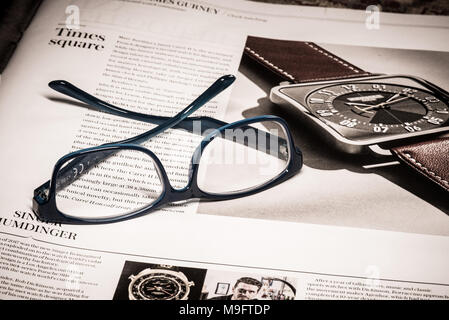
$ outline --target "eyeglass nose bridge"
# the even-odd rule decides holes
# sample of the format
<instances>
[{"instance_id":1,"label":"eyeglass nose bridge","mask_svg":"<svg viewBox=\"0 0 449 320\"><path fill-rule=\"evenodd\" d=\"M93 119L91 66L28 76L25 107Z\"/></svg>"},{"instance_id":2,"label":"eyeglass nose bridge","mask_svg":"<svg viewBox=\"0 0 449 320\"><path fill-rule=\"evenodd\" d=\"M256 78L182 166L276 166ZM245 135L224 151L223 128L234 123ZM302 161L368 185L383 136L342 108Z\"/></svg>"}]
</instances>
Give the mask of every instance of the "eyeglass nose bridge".
<instances>
[{"instance_id":1,"label":"eyeglass nose bridge","mask_svg":"<svg viewBox=\"0 0 449 320\"><path fill-rule=\"evenodd\" d=\"M168 199L166 199L170 202L174 202L183 201L193 198L194 196L192 188L189 186L187 186L181 189L176 189L172 187L171 188L169 195L168 193Z\"/></svg>"},{"instance_id":2,"label":"eyeglass nose bridge","mask_svg":"<svg viewBox=\"0 0 449 320\"><path fill-rule=\"evenodd\" d=\"M160 175L161 180L164 185L165 194L161 202L165 203L170 202L185 201L194 198L200 198L202 194L197 192L198 188L196 186L195 181L196 172L198 169L198 164L194 163L195 155L194 154L189 165L188 174L188 180L187 185L181 188L174 188L171 184L170 180L166 171L164 167L155 154L154 156L157 163Z\"/></svg>"}]
</instances>

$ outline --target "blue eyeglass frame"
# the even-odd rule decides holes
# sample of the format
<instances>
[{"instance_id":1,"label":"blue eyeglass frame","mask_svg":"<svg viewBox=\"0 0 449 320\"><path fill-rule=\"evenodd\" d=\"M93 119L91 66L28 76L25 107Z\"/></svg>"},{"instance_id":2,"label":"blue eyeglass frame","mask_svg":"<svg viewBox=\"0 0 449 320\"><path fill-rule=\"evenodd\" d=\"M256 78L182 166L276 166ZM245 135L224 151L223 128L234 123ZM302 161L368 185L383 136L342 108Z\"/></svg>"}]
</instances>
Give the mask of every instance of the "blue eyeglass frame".
<instances>
[{"instance_id":1,"label":"blue eyeglass frame","mask_svg":"<svg viewBox=\"0 0 449 320\"><path fill-rule=\"evenodd\" d=\"M118 108L88 94L65 81L52 81L49 85L54 89L86 103L102 111L137 120L159 124L158 126L137 136L121 141L84 149L69 153L58 160L54 167L51 179L34 190L33 205L33 210L40 220L48 222L75 224L95 224L116 222L138 217L149 213L169 203L195 198L208 201L227 200L248 196L268 189L294 176L301 168L303 164L302 154L299 148L295 147L291 133L285 120L279 117L271 115L259 116L228 123L209 117L187 117L234 82L235 76L229 75L220 78L193 102L187 107L172 118L146 115ZM72 159L76 158L96 164L103 160L92 157L102 151L112 154L121 150L134 150L142 152L151 157L158 173L163 189L159 197L152 204L122 215L99 218L79 218L65 214L58 209L56 203L56 181L61 168ZM286 134L289 158L285 170L269 181L256 187L236 192L219 194L206 192L200 189L197 180L200 159L206 146L227 129L242 128L254 123L259 123L266 121L275 122L283 128ZM203 139L195 150L191 159L187 184L184 188L178 189L173 188L164 167L158 157L150 150L138 144L151 138L170 128L180 128L192 131L194 121L200 121L207 128L215 129ZM251 127L247 127L257 131L258 129Z\"/></svg>"}]
</instances>

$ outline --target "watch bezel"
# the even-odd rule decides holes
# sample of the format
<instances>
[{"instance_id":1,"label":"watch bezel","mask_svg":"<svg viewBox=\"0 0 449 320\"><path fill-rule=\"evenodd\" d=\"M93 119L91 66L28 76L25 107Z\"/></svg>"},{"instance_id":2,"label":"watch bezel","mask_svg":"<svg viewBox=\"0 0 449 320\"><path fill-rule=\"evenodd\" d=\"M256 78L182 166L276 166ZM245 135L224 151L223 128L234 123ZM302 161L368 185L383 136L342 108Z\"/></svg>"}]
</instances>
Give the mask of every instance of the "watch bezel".
<instances>
[{"instance_id":1,"label":"watch bezel","mask_svg":"<svg viewBox=\"0 0 449 320\"><path fill-rule=\"evenodd\" d=\"M306 116L332 136L338 142L343 145L344 149L349 152L359 152L361 148L382 143L391 142L415 137L435 134L440 133L449 132L449 126L447 125L433 129L423 131L403 133L357 140L357 139L352 140L343 136L336 130L321 120L304 105L282 92L283 88L299 87L306 88L304 95L304 104L306 104L306 99L308 95L317 90L331 85L374 80L391 79L407 79L422 86L440 98L448 105L449 93L443 89L426 80L414 76L406 75L380 75L375 75L335 80L321 81L295 84L281 85L272 88L270 94L270 99L273 103L280 104L290 104L296 107Z\"/></svg>"},{"instance_id":2,"label":"watch bezel","mask_svg":"<svg viewBox=\"0 0 449 320\"><path fill-rule=\"evenodd\" d=\"M193 281L189 281L189 280L183 272L179 271L171 270L163 268L156 268L154 269L150 268L146 268L138 273L137 275L131 275L129 278L131 281L128 286L129 298L132 300L137 299L132 292L132 288L137 280L142 277L148 275L159 273L163 273L174 276L180 279L185 285L186 289L183 295L179 300L186 300L190 293L190 287L194 285Z\"/></svg>"}]
</instances>

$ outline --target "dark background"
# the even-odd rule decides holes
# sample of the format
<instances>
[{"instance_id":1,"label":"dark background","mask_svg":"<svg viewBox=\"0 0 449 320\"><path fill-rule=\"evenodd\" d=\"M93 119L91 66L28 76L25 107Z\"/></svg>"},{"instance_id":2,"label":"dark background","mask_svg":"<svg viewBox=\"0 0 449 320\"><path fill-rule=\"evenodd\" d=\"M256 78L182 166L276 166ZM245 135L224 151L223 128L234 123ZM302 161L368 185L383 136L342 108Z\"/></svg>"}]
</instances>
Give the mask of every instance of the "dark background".
<instances>
[{"instance_id":1,"label":"dark background","mask_svg":"<svg viewBox=\"0 0 449 320\"><path fill-rule=\"evenodd\" d=\"M251 0L257 2L261 2L281 4L301 5L340 8L347 8L365 10L368 5L380 5L381 11L399 13L418 14L441 15L449 15L449 0L370 0Z\"/></svg>"}]
</instances>

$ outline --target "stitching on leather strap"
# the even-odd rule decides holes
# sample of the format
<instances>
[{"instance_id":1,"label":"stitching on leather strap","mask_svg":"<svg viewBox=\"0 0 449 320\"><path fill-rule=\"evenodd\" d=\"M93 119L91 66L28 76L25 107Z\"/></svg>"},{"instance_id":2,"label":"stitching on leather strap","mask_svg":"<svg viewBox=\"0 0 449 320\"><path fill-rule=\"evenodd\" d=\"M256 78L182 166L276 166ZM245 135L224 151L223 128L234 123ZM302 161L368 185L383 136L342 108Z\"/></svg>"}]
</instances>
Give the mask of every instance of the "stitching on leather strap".
<instances>
[{"instance_id":1,"label":"stitching on leather strap","mask_svg":"<svg viewBox=\"0 0 449 320\"><path fill-rule=\"evenodd\" d=\"M266 64L282 74L286 76L292 80L295 80L295 78L290 74L285 71L272 63L268 60L263 57L257 53L249 47L245 47L245 50L249 51L250 53L265 64Z\"/></svg>"},{"instance_id":2,"label":"stitching on leather strap","mask_svg":"<svg viewBox=\"0 0 449 320\"><path fill-rule=\"evenodd\" d=\"M360 71L347 63L339 59L335 56L330 54L311 44L312 43L305 42L305 44L306 44L313 49L327 57L330 58L335 61L346 67L356 73L360 73Z\"/></svg>"},{"instance_id":3,"label":"stitching on leather strap","mask_svg":"<svg viewBox=\"0 0 449 320\"><path fill-rule=\"evenodd\" d=\"M318 81L325 80L334 80L350 78L354 78L356 76L352 75L348 75L344 76L338 76L328 77L318 78L308 79L305 81L304 82ZM360 73L357 77L364 75L370 75L370 73L366 72L364 73Z\"/></svg>"},{"instance_id":4,"label":"stitching on leather strap","mask_svg":"<svg viewBox=\"0 0 449 320\"><path fill-rule=\"evenodd\" d=\"M432 176L439 181L448 186L449 186L449 182L445 180L441 177L436 174L432 171L429 170L429 169L419 162L409 154L408 153L404 153L405 156L416 165Z\"/></svg>"}]
</instances>

